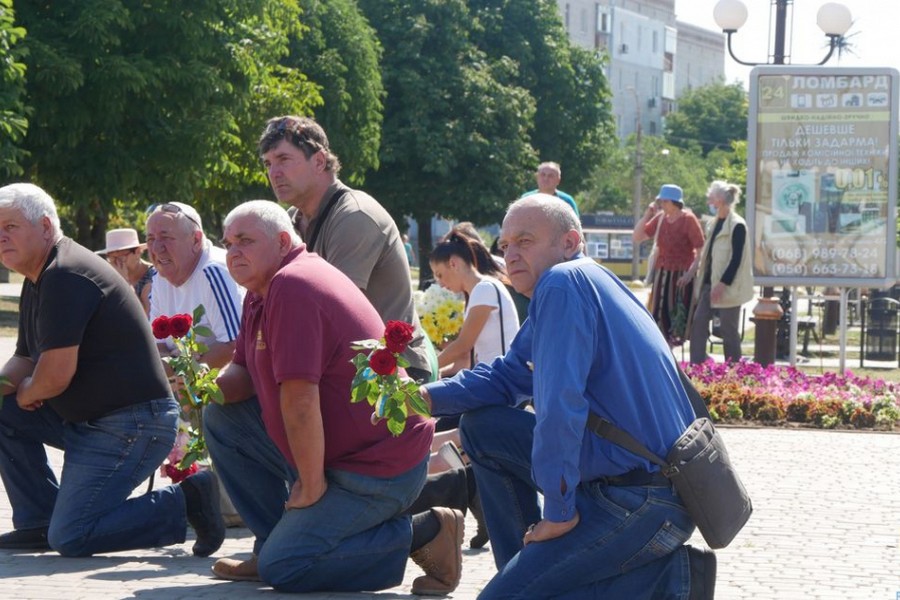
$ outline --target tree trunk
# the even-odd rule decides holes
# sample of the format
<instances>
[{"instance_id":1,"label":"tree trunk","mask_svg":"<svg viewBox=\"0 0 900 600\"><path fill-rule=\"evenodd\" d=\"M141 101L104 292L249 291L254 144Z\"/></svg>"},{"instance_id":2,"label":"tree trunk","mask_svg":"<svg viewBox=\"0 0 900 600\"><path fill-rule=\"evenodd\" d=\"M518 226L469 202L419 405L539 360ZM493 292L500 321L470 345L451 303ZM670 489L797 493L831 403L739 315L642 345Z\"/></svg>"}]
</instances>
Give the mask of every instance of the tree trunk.
<instances>
[{"instance_id":1,"label":"tree trunk","mask_svg":"<svg viewBox=\"0 0 900 600\"><path fill-rule=\"evenodd\" d=\"M108 225L109 219L107 212L99 208L98 203L92 202L91 206L79 205L77 209L74 217L76 228L73 238L80 244L90 249L99 249L105 247L105 233Z\"/></svg>"},{"instance_id":2,"label":"tree trunk","mask_svg":"<svg viewBox=\"0 0 900 600\"><path fill-rule=\"evenodd\" d=\"M431 215L420 215L415 216L418 229L418 245L419 269L419 290L425 289L426 283L433 279L433 274L430 266L429 257L433 248L431 221Z\"/></svg>"}]
</instances>

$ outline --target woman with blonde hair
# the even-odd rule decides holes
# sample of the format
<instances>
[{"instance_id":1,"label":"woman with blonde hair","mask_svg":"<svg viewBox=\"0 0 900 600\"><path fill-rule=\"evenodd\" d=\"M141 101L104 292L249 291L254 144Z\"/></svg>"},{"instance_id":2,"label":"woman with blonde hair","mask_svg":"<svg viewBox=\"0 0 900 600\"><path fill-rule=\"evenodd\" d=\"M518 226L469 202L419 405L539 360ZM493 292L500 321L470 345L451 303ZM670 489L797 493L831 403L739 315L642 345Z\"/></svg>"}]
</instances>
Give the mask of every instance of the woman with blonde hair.
<instances>
[{"instance_id":1,"label":"woman with blonde hair","mask_svg":"<svg viewBox=\"0 0 900 600\"><path fill-rule=\"evenodd\" d=\"M694 298L690 328L690 361L695 364L704 362L708 358L706 349L710 331L710 323L714 311L718 312L720 334L723 340L724 353L726 361L738 362L741 357L741 339L739 331L741 306L752 299L754 293L752 276L750 247L745 220L733 210L740 200L740 188L725 181L712 181L707 193L710 210L715 211L715 217L707 226L705 245L688 272L692 275L697 274L694 290Z\"/></svg>"}]
</instances>

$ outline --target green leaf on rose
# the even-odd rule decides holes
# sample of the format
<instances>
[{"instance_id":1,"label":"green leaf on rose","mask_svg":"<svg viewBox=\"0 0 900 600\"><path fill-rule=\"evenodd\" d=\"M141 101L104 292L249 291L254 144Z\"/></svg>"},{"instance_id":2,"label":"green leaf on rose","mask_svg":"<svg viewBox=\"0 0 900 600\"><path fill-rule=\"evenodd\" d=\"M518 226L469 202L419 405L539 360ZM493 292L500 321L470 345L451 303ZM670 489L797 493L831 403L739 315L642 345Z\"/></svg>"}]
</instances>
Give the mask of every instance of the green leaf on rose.
<instances>
[{"instance_id":1,"label":"green leaf on rose","mask_svg":"<svg viewBox=\"0 0 900 600\"><path fill-rule=\"evenodd\" d=\"M205 337L210 338L208 337L213 337L213 332L210 328L206 326L198 325L193 328L193 331L196 336ZM200 344L198 341L198 345Z\"/></svg>"},{"instance_id":2,"label":"green leaf on rose","mask_svg":"<svg viewBox=\"0 0 900 600\"><path fill-rule=\"evenodd\" d=\"M365 340L355 341L351 343L351 348L355 350L373 350L379 348L379 340Z\"/></svg>"},{"instance_id":3,"label":"green leaf on rose","mask_svg":"<svg viewBox=\"0 0 900 600\"><path fill-rule=\"evenodd\" d=\"M424 417L429 418L431 417L430 410L427 403L424 400L418 393L409 395L409 402L410 406L414 412Z\"/></svg>"},{"instance_id":4,"label":"green leaf on rose","mask_svg":"<svg viewBox=\"0 0 900 600\"><path fill-rule=\"evenodd\" d=\"M203 304L199 304L194 310L192 316L192 320L194 324L199 323L202 318L205 314L205 308ZM195 327L195 331L199 328ZM202 335L208 335L206 334L199 334Z\"/></svg>"}]
</instances>

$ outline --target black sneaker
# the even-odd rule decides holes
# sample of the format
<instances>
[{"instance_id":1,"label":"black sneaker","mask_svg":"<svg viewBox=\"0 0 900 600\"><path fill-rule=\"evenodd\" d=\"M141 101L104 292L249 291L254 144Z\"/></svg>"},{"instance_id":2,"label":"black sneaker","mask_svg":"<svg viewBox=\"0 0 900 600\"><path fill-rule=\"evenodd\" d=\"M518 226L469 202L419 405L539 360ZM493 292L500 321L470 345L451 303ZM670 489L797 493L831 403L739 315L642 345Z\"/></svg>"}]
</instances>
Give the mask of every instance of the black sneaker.
<instances>
[{"instance_id":1,"label":"black sneaker","mask_svg":"<svg viewBox=\"0 0 900 600\"><path fill-rule=\"evenodd\" d=\"M714 600L717 565L717 560L713 551L687 546L690 568L690 600Z\"/></svg>"},{"instance_id":2,"label":"black sneaker","mask_svg":"<svg viewBox=\"0 0 900 600\"><path fill-rule=\"evenodd\" d=\"M46 526L40 528L36 528L16 530L0 535L0 549L27 550L51 550L47 539L48 529Z\"/></svg>"},{"instance_id":3,"label":"black sneaker","mask_svg":"<svg viewBox=\"0 0 900 600\"><path fill-rule=\"evenodd\" d=\"M207 557L220 548L225 538L225 524L220 508L220 496L218 479L213 472L207 470L198 473L187 478L180 483L185 494L187 509L187 519L194 530L197 538L192 549L194 556Z\"/></svg>"}]
</instances>

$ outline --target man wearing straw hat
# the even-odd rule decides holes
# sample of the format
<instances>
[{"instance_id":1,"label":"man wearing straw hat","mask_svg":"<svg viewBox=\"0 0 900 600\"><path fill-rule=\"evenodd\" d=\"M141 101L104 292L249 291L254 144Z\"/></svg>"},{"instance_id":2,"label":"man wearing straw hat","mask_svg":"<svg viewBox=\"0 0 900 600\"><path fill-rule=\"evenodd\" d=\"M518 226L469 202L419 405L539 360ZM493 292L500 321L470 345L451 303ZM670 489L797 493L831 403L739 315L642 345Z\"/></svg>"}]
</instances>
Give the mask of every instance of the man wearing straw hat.
<instances>
[{"instance_id":1,"label":"man wearing straw hat","mask_svg":"<svg viewBox=\"0 0 900 600\"><path fill-rule=\"evenodd\" d=\"M146 244L140 243L136 229L128 228L108 230L106 236L106 247L96 252L107 260L132 286L141 302L145 312L149 316L152 278L156 275L157 271L150 262L142 259L143 252L146 248Z\"/></svg>"}]
</instances>

